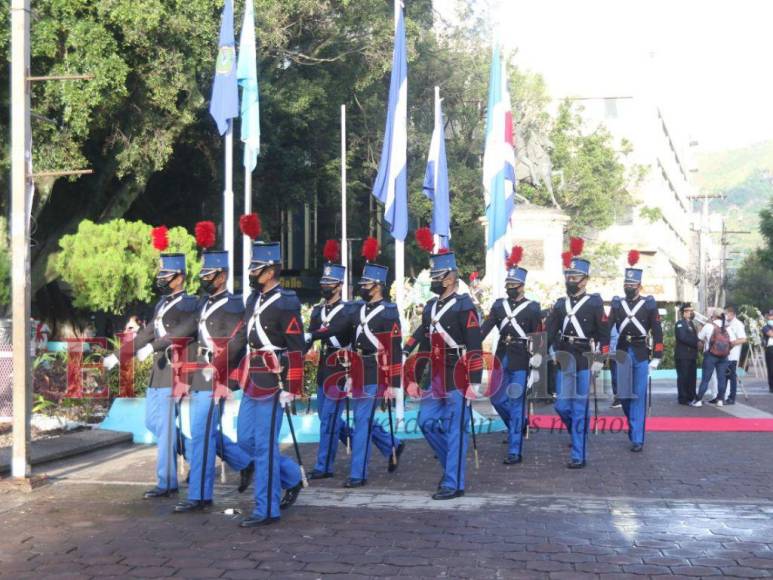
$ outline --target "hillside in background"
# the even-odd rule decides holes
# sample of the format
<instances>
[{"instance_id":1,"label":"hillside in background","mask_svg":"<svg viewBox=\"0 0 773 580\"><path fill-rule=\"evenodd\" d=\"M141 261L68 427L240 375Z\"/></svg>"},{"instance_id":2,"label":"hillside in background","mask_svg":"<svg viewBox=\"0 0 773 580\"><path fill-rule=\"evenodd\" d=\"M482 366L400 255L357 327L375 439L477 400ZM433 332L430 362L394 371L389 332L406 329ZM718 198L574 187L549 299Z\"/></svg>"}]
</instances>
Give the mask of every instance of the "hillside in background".
<instances>
[{"instance_id":1,"label":"hillside in background","mask_svg":"<svg viewBox=\"0 0 773 580\"><path fill-rule=\"evenodd\" d=\"M773 141L767 141L744 148L703 154L698 157L698 172L696 176L696 184L701 192L723 194L725 198L710 200L710 211L720 213L725 216L727 229L731 231L751 231L746 235L728 235L730 256L729 269L737 267L744 255L761 244L762 238L758 228L759 222L758 212L773 196Z\"/></svg>"}]
</instances>

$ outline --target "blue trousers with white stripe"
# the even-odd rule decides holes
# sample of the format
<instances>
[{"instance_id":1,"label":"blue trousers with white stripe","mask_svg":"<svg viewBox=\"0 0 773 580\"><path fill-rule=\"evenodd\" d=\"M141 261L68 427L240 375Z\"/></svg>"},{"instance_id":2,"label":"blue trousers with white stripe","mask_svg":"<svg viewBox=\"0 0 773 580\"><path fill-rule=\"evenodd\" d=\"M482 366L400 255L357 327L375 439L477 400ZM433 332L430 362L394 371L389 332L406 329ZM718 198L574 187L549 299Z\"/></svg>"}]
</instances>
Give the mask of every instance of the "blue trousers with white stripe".
<instances>
[{"instance_id":1,"label":"blue trousers with white stripe","mask_svg":"<svg viewBox=\"0 0 773 580\"><path fill-rule=\"evenodd\" d=\"M508 455L522 455L523 432L526 421L526 392L527 370L507 370L507 357L502 361L503 373L503 381L500 387L490 398L491 403L506 425L508 436Z\"/></svg>"},{"instance_id":2,"label":"blue trousers with white stripe","mask_svg":"<svg viewBox=\"0 0 773 580\"><path fill-rule=\"evenodd\" d=\"M392 448L392 440L390 434L379 424L374 421L375 412L380 400L376 397L377 391L377 385L373 384L365 386L362 393L352 399L352 407L354 418L354 428L352 434L352 459L350 473L350 478L357 480L366 480L368 476L368 468L370 456L371 441L386 458L390 457ZM395 447L400 446L400 441L395 435Z\"/></svg>"},{"instance_id":3,"label":"blue trousers with white stripe","mask_svg":"<svg viewBox=\"0 0 773 580\"><path fill-rule=\"evenodd\" d=\"M621 397L622 407L629 424L628 435L632 444L644 445L648 393L649 363L647 359L637 362L633 349L628 348L629 359L632 370L632 377L625 377L620 375L616 378L619 386L623 380L632 385L632 393L628 389ZM617 373L627 372L626 365L617 365Z\"/></svg>"},{"instance_id":4,"label":"blue trousers with white stripe","mask_svg":"<svg viewBox=\"0 0 773 580\"><path fill-rule=\"evenodd\" d=\"M347 403L344 397L336 398L327 397L321 385L317 390L317 408L320 425L320 436L317 457L314 470L325 473L330 473L333 469L339 440L345 444L350 430L341 417L341 413Z\"/></svg>"},{"instance_id":5,"label":"blue trousers with white stripe","mask_svg":"<svg viewBox=\"0 0 773 580\"><path fill-rule=\"evenodd\" d=\"M172 395L172 387L153 387L146 390L145 426L157 439L156 487L161 490L178 490L177 465L177 456L181 443L181 434L177 427L178 410Z\"/></svg>"}]
</instances>

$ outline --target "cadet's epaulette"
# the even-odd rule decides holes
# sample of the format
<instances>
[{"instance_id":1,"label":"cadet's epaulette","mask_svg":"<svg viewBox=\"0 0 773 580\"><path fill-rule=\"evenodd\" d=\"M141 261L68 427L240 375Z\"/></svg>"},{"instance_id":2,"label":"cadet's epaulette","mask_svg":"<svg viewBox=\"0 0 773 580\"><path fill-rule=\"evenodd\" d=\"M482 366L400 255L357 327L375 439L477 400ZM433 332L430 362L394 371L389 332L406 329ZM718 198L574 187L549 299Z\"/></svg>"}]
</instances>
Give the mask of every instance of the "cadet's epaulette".
<instances>
[{"instance_id":1,"label":"cadet's epaulette","mask_svg":"<svg viewBox=\"0 0 773 580\"><path fill-rule=\"evenodd\" d=\"M176 306L176 308L182 311L187 312L192 312L197 311L200 307L200 299L196 296L184 295L182 299Z\"/></svg>"},{"instance_id":2,"label":"cadet's epaulette","mask_svg":"<svg viewBox=\"0 0 773 580\"><path fill-rule=\"evenodd\" d=\"M246 309L251 311L254 307L256 301L257 301L259 294L257 291L252 291L247 298L245 305Z\"/></svg>"},{"instance_id":3,"label":"cadet's epaulette","mask_svg":"<svg viewBox=\"0 0 773 580\"><path fill-rule=\"evenodd\" d=\"M533 312L539 316L541 316L541 305L536 301L531 301L527 309L528 310Z\"/></svg>"},{"instance_id":4,"label":"cadet's epaulette","mask_svg":"<svg viewBox=\"0 0 773 580\"><path fill-rule=\"evenodd\" d=\"M618 296L614 296L611 301L611 308L619 308L621 304L621 298Z\"/></svg>"},{"instance_id":5,"label":"cadet's epaulette","mask_svg":"<svg viewBox=\"0 0 773 580\"><path fill-rule=\"evenodd\" d=\"M645 303L645 307L649 309L657 309L657 302L653 296L649 295L644 297Z\"/></svg>"},{"instance_id":6,"label":"cadet's epaulette","mask_svg":"<svg viewBox=\"0 0 773 580\"><path fill-rule=\"evenodd\" d=\"M223 307L224 311L231 313L243 313L245 308L243 300L241 295L230 295L227 303Z\"/></svg>"},{"instance_id":7,"label":"cadet's epaulette","mask_svg":"<svg viewBox=\"0 0 773 580\"><path fill-rule=\"evenodd\" d=\"M596 293L592 293L594 294L590 294L590 298L589 303L594 306L599 306L599 305L603 306L603 300L600 294Z\"/></svg>"},{"instance_id":8,"label":"cadet's epaulette","mask_svg":"<svg viewBox=\"0 0 773 580\"><path fill-rule=\"evenodd\" d=\"M319 303L318 303L313 306L311 316L315 316L319 315L321 311L324 304L325 303L321 302Z\"/></svg>"},{"instance_id":9,"label":"cadet's epaulette","mask_svg":"<svg viewBox=\"0 0 773 580\"><path fill-rule=\"evenodd\" d=\"M563 307L565 303L565 297L561 297L557 299L554 306L555 309L562 308L564 308Z\"/></svg>"},{"instance_id":10,"label":"cadet's epaulette","mask_svg":"<svg viewBox=\"0 0 773 580\"><path fill-rule=\"evenodd\" d=\"M395 303L387 302L385 301L383 304L385 308L383 312L384 318L391 319L396 318L394 319L399 319L399 312Z\"/></svg>"},{"instance_id":11,"label":"cadet's epaulette","mask_svg":"<svg viewBox=\"0 0 773 580\"><path fill-rule=\"evenodd\" d=\"M286 310L295 310L301 307L300 301L297 296L296 292L294 290L282 288L280 292L281 292L282 297L279 301L280 307Z\"/></svg>"},{"instance_id":12,"label":"cadet's epaulette","mask_svg":"<svg viewBox=\"0 0 773 580\"><path fill-rule=\"evenodd\" d=\"M354 313L358 313L361 308L364 304L364 301L355 300L357 301L345 302L344 311L345 312L350 315Z\"/></svg>"},{"instance_id":13,"label":"cadet's epaulette","mask_svg":"<svg viewBox=\"0 0 773 580\"><path fill-rule=\"evenodd\" d=\"M471 298L469 294L459 294L458 297L457 302L454 309L460 311L465 311L470 310L475 308Z\"/></svg>"}]
</instances>

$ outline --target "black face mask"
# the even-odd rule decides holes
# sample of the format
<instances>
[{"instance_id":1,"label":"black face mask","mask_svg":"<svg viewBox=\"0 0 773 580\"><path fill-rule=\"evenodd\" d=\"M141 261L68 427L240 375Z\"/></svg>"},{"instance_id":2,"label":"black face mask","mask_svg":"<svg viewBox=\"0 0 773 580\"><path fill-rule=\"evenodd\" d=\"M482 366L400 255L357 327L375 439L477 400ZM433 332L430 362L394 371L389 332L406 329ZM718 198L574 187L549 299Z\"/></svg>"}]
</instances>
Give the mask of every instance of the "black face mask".
<instances>
[{"instance_id":1,"label":"black face mask","mask_svg":"<svg viewBox=\"0 0 773 580\"><path fill-rule=\"evenodd\" d=\"M522 293L522 287L518 286L520 287L510 288L506 288L506 293L509 299L516 300L520 298Z\"/></svg>"},{"instance_id":2,"label":"black face mask","mask_svg":"<svg viewBox=\"0 0 773 580\"><path fill-rule=\"evenodd\" d=\"M636 297L637 289L635 288L624 288L624 292L627 299L630 300L634 299Z\"/></svg>"},{"instance_id":3,"label":"black face mask","mask_svg":"<svg viewBox=\"0 0 773 580\"><path fill-rule=\"evenodd\" d=\"M579 289L579 282L570 281L566 281L566 288L567 292L569 295L573 295L577 293Z\"/></svg>"},{"instance_id":4,"label":"black face mask","mask_svg":"<svg viewBox=\"0 0 773 580\"><path fill-rule=\"evenodd\" d=\"M156 287L160 294L164 295L168 295L172 293L171 283L175 276L169 277L157 277L155 283Z\"/></svg>"},{"instance_id":5,"label":"black face mask","mask_svg":"<svg viewBox=\"0 0 773 580\"><path fill-rule=\"evenodd\" d=\"M327 300L331 299L334 295L336 287L322 287L321 290L321 294L324 299Z\"/></svg>"},{"instance_id":6,"label":"black face mask","mask_svg":"<svg viewBox=\"0 0 773 580\"><path fill-rule=\"evenodd\" d=\"M200 286L203 292L209 295L213 294L217 290L215 281L217 276L210 279L203 279L205 278L200 279Z\"/></svg>"},{"instance_id":7,"label":"black face mask","mask_svg":"<svg viewBox=\"0 0 773 580\"><path fill-rule=\"evenodd\" d=\"M254 275L250 274L248 278L249 278L249 284L252 289L260 291L263 287L263 284L258 281L258 275Z\"/></svg>"},{"instance_id":8,"label":"black face mask","mask_svg":"<svg viewBox=\"0 0 773 580\"><path fill-rule=\"evenodd\" d=\"M440 295L444 292L445 288L442 281L431 281L430 287L430 291L436 295Z\"/></svg>"},{"instance_id":9,"label":"black face mask","mask_svg":"<svg viewBox=\"0 0 773 580\"><path fill-rule=\"evenodd\" d=\"M365 302L369 302L371 298L371 290L372 289L361 286L358 291L360 296Z\"/></svg>"}]
</instances>

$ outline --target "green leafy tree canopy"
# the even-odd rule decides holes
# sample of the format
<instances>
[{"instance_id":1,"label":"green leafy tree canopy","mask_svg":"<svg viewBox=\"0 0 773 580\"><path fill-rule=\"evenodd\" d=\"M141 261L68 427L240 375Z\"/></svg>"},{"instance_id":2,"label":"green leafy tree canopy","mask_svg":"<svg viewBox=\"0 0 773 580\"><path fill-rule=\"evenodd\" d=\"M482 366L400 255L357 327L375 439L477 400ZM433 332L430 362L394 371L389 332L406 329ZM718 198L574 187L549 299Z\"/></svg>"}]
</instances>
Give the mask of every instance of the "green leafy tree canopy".
<instances>
[{"instance_id":1,"label":"green leafy tree canopy","mask_svg":"<svg viewBox=\"0 0 773 580\"><path fill-rule=\"evenodd\" d=\"M118 219L99 225L89 220L83 220L75 234L67 235L60 240L61 251L55 261L55 267L64 282L70 286L76 307L103 311L121 315L129 304L136 302L149 302L153 297L153 284L159 261L159 253L151 244L151 226L141 222L132 222ZM195 240L184 228L176 227L169 230L169 252L185 253L188 272L186 287L189 292L195 292L198 287L197 275L201 267L198 257Z\"/></svg>"}]
</instances>

